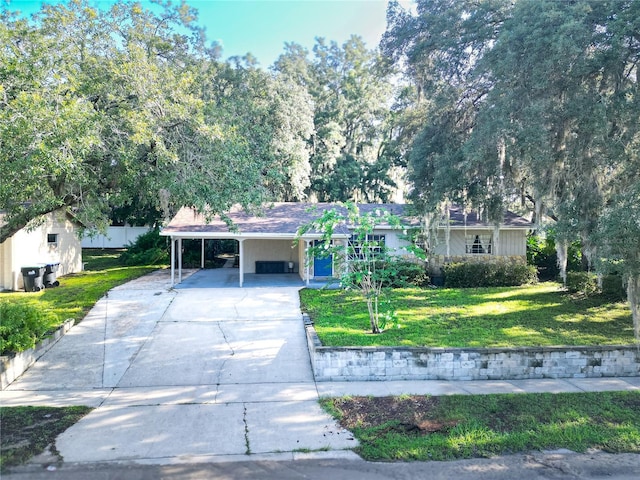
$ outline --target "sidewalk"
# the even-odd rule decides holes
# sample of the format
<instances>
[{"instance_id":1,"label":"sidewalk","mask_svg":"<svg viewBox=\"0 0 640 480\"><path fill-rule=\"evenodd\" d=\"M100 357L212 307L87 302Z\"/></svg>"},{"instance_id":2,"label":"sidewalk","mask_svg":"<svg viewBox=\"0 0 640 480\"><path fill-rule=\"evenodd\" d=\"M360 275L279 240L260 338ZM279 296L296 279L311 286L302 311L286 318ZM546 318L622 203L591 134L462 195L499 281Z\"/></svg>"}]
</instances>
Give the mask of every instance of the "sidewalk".
<instances>
[{"instance_id":1,"label":"sidewalk","mask_svg":"<svg viewBox=\"0 0 640 480\"><path fill-rule=\"evenodd\" d=\"M226 385L211 393L211 387L178 386L174 387L169 386L148 388L142 399L136 400L134 393L143 393L130 388L113 388L42 390L11 389L0 392L0 406L58 406L81 405L94 407L119 404L141 405L148 404L152 398L163 404L176 404L189 402L224 403L247 402L303 401L316 400L322 397L349 396L372 396L377 397L407 394L440 396L445 395L465 395L539 393L572 393L606 391L627 391L640 390L640 377L621 377L617 378L552 379L539 379L500 381L495 380L455 381L426 380L420 381L340 382L326 382L290 384L285 388L280 383L258 383L246 385ZM155 397L148 396L155 391Z\"/></svg>"}]
</instances>

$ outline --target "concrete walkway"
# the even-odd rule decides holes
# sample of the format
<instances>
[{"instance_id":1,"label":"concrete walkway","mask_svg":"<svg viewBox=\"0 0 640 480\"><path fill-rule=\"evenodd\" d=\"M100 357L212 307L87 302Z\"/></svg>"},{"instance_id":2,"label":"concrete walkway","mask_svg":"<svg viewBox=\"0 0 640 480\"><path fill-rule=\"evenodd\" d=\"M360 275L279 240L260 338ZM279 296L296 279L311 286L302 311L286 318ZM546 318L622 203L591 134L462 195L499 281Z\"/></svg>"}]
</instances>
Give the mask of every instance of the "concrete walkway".
<instances>
[{"instance_id":1,"label":"concrete walkway","mask_svg":"<svg viewBox=\"0 0 640 480\"><path fill-rule=\"evenodd\" d=\"M640 390L640 378L453 382L439 381L407 382L356 382L314 383L298 300L299 279L263 276L248 277L245 288L237 288L232 268L184 273L183 282L172 290L168 271L159 271L114 289L96 304L90 313L20 378L0 393L0 405L90 405L96 409L57 438L56 446L66 462L134 462L144 464L162 464L252 460L287 460L313 457L352 459L355 440L318 407L318 397L331 395L456 394L614 390Z\"/></svg>"}]
</instances>

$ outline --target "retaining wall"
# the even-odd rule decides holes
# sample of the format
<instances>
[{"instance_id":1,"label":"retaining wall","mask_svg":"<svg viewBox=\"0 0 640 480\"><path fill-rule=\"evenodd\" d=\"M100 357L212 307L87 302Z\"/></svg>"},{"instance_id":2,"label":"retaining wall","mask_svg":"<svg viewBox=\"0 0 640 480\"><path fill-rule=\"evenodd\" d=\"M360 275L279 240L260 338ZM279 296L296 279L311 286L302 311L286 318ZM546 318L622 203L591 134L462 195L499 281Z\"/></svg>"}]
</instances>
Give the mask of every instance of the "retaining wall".
<instances>
[{"instance_id":1,"label":"retaining wall","mask_svg":"<svg viewBox=\"0 0 640 480\"><path fill-rule=\"evenodd\" d=\"M10 356L0 356L0 390L3 390L22 374L53 346L64 335L69 331L74 324L74 319L68 319L51 335L40 342L33 348L15 354Z\"/></svg>"},{"instance_id":2,"label":"retaining wall","mask_svg":"<svg viewBox=\"0 0 640 480\"><path fill-rule=\"evenodd\" d=\"M640 376L640 348L635 345L497 348L422 348L398 347L328 347L322 346L312 324L305 315L307 338L315 379L319 381L416 380L507 380L524 379Z\"/></svg>"}]
</instances>

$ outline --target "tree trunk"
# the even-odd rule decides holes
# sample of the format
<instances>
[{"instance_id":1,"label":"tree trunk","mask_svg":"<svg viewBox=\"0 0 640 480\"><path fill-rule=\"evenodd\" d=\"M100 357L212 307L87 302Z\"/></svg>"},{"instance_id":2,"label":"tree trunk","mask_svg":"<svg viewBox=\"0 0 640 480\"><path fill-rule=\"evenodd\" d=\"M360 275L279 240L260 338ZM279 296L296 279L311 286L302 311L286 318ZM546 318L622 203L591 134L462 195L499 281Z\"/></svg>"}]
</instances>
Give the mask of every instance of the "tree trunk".
<instances>
[{"instance_id":1,"label":"tree trunk","mask_svg":"<svg viewBox=\"0 0 640 480\"><path fill-rule=\"evenodd\" d=\"M374 299L370 297L367 297L367 306L370 320L370 324L371 328L373 334L379 334L380 330L377 322L377 318L374 311Z\"/></svg>"},{"instance_id":2,"label":"tree trunk","mask_svg":"<svg viewBox=\"0 0 640 480\"><path fill-rule=\"evenodd\" d=\"M632 274L627 278L627 297L631 309L634 328L634 333L636 340L636 342L640 344L640 275Z\"/></svg>"}]
</instances>

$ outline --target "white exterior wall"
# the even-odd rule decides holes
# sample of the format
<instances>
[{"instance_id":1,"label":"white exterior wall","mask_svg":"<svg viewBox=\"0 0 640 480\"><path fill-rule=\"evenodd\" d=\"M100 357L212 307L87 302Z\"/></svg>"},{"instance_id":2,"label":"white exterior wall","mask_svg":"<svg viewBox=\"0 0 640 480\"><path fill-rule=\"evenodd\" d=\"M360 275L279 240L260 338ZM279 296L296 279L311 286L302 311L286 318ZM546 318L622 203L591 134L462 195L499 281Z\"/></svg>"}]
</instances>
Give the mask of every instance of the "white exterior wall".
<instances>
[{"instance_id":1,"label":"white exterior wall","mask_svg":"<svg viewBox=\"0 0 640 480\"><path fill-rule=\"evenodd\" d=\"M382 229L375 229L373 234L380 234L385 235L385 244L391 255L404 256L410 255L410 252L406 250L406 247L410 246L410 243L407 239L403 238L405 235L402 231L389 229L386 230Z\"/></svg>"},{"instance_id":2,"label":"white exterior wall","mask_svg":"<svg viewBox=\"0 0 640 480\"><path fill-rule=\"evenodd\" d=\"M500 230L497 254L499 256L526 256L526 235L527 231L524 229L516 230ZM466 235L480 235L493 234L493 229L451 229L450 232L449 252L450 256L461 256L466 255L465 250L465 239ZM439 229L437 242L433 254L447 256L446 234L444 229Z\"/></svg>"},{"instance_id":3,"label":"white exterior wall","mask_svg":"<svg viewBox=\"0 0 640 480\"><path fill-rule=\"evenodd\" d=\"M13 281L11 256L11 248L12 250L11 238L0 244L0 290L7 290L12 288Z\"/></svg>"},{"instance_id":4,"label":"white exterior wall","mask_svg":"<svg viewBox=\"0 0 640 480\"><path fill-rule=\"evenodd\" d=\"M81 243L78 238L75 226L64 214L51 213L46 216L44 223L31 231L23 229L0 245L1 254L0 277L0 289L19 290L23 288L23 284L21 272L21 267L41 263L61 263L56 276L79 272L82 268L82 256ZM57 234L57 245L49 245L47 241L48 234Z\"/></svg>"},{"instance_id":5,"label":"white exterior wall","mask_svg":"<svg viewBox=\"0 0 640 480\"><path fill-rule=\"evenodd\" d=\"M255 261L283 261L287 262L291 261L296 263L295 270L299 271L304 269L304 262L300 266L299 255L299 250L304 250L304 242L301 241L298 246L294 246L292 240L274 240L252 239L243 240L244 266L243 273L255 273Z\"/></svg>"},{"instance_id":6,"label":"white exterior wall","mask_svg":"<svg viewBox=\"0 0 640 480\"><path fill-rule=\"evenodd\" d=\"M127 247L129 243L133 243L141 235L147 233L151 228L147 226L140 227L124 226L112 226L108 228L106 235L99 234L93 237L84 237L81 242L82 248L123 248Z\"/></svg>"}]
</instances>

